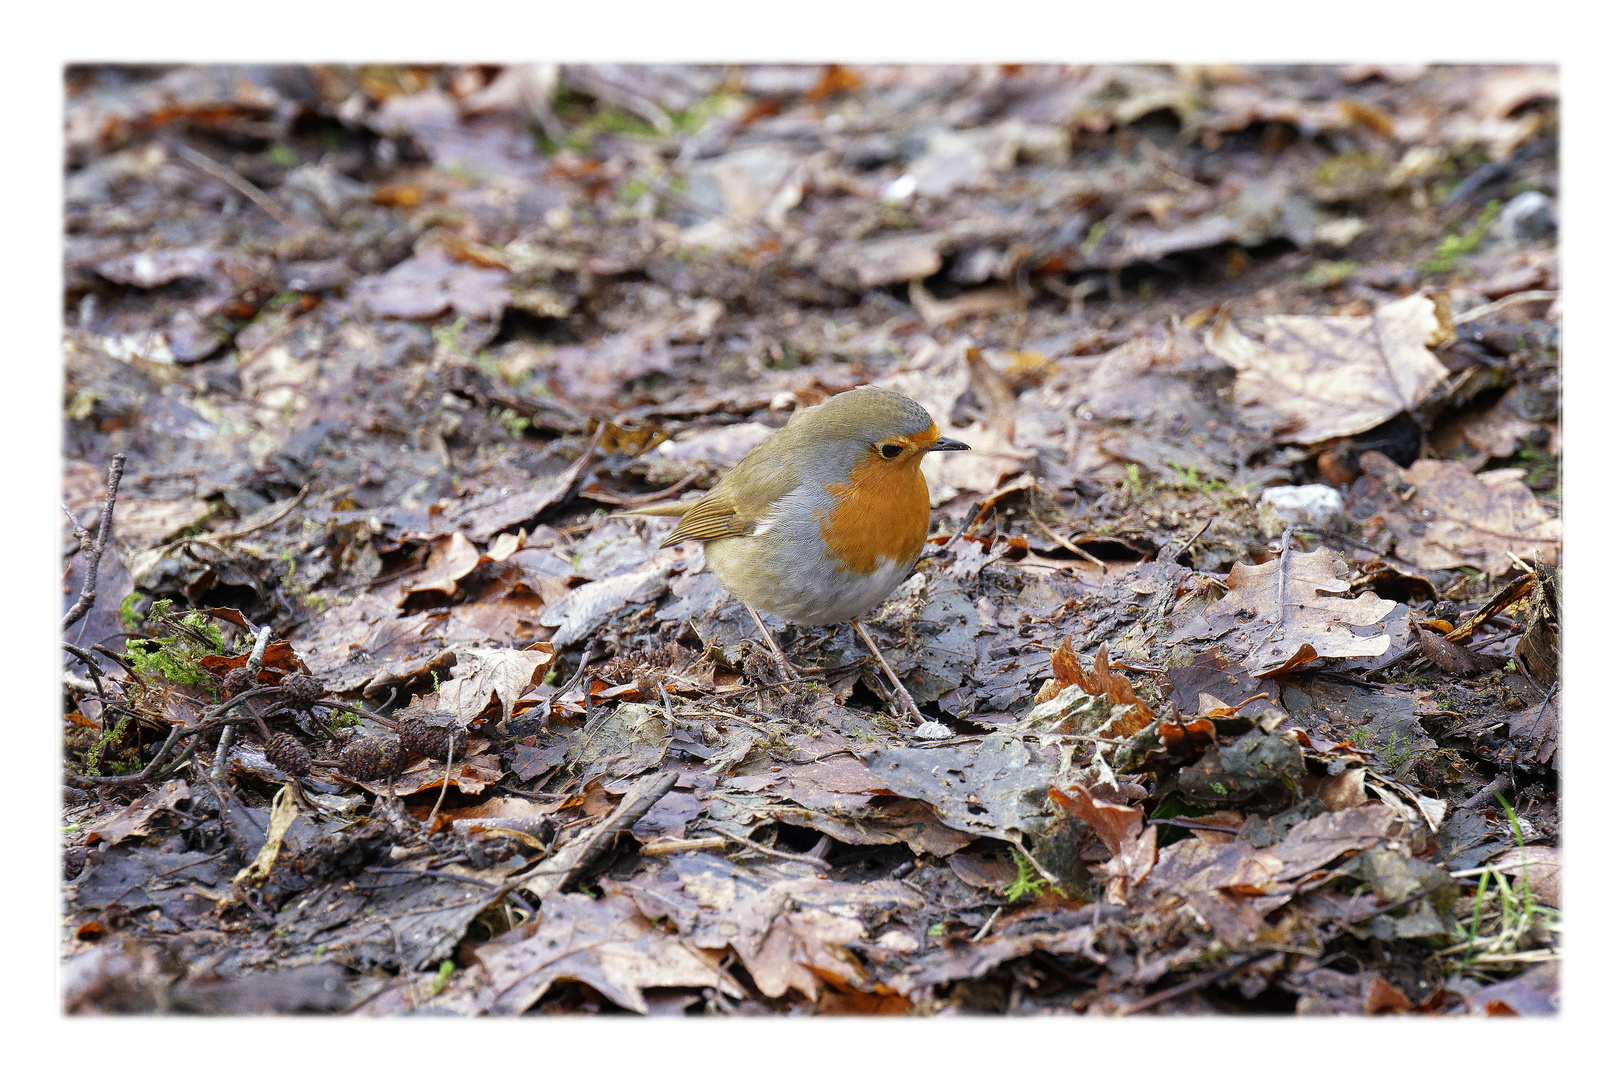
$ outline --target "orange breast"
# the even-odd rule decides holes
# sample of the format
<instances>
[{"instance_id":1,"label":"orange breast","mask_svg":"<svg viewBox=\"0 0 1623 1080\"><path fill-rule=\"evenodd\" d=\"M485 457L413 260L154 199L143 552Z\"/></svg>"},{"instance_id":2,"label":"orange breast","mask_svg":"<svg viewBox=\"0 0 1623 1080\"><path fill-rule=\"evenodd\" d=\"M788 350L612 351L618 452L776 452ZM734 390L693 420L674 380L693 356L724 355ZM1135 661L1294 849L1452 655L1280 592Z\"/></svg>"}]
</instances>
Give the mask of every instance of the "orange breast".
<instances>
[{"instance_id":1,"label":"orange breast","mask_svg":"<svg viewBox=\"0 0 1623 1080\"><path fill-rule=\"evenodd\" d=\"M876 457L858 464L847 483L825 487L836 502L820 529L831 556L855 574L872 574L882 558L904 563L917 557L927 537L930 517L928 486L920 470L918 457L911 455L904 461L888 462Z\"/></svg>"}]
</instances>

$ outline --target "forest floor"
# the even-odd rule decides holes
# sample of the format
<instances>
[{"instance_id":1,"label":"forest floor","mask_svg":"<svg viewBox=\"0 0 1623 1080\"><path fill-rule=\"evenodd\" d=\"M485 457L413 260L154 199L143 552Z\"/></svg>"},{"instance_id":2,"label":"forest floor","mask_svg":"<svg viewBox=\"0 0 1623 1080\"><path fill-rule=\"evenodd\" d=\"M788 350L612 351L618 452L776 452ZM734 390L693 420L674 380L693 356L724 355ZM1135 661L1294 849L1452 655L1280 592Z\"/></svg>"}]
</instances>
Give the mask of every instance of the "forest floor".
<instances>
[{"instance_id":1,"label":"forest floor","mask_svg":"<svg viewBox=\"0 0 1623 1080\"><path fill-rule=\"evenodd\" d=\"M1551 1013L1559 987L1561 396L1556 71L1521 67L102 67L69 69L66 101L64 607L63 987L68 1012L899 1014ZM694 543L659 549L671 522L613 513L706 488L792 413L866 382L901 389L973 450L929 459L933 533L915 573L868 619L889 660L945 738L919 740L851 629L768 628L811 677L787 684Z\"/></svg>"}]
</instances>

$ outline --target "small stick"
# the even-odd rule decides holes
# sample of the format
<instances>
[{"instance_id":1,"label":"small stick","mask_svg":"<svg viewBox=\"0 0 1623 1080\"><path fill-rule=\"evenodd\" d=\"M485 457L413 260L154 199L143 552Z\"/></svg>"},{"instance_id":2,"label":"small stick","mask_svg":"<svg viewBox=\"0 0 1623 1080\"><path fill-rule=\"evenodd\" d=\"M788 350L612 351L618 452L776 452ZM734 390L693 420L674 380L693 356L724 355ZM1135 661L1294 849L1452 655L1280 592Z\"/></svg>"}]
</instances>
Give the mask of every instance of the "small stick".
<instances>
[{"instance_id":1,"label":"small stick","mask_svg":"<svg viewBox=\"0 0 1623 1080\"><path fill-rule=\"evenodd\" d=\"M97 696L105 706L106 702L105 690L102 684L101 680L105 672L90 653L72 644L62 643L62 648L71 654L86 666L94 685Z\"/></svg>"},{"instance_id":2,"label":"small stick","mask_svg":"<svg viewBox=\"0 0 1623 1080\"><path fill-rule=\"evenodd\" d=\"M1558 300L1560 294L1556 291L1540 290L1529 290L1512 294L1487 304L1474 308L1455 318L1453 323L1457 326L1480 319L1504 309L1525 302Z\"/></svg>"},{"instance_id":3,"label":"small stick","mask_svg":"<svg viewBox=\"0 0 1623 1080\"><path fill-rule=\"evenodd\" d=\"M164 550L174 549L184 545L200 543L218 547L225 541L240 539L277 523L285 518L302 503L310 490L310 485L306 484L288 505L270 518L262 522L242 526L236 529L187 537L172 542L163 546Z\"/></svg>"},{"instance_id":4,"label":"small stick","mask_svg":"<svg viewBox=\"0 0 1623 1080\"><path fill-rule=\"evenodd\" d=\"M900 698L901 707L912 715L921 726L928 722L917 707L911 696L885 658L863 624L859 619L853 619L851 624L855 630L876 658L880 666L891 682Z\"/></svg>"},{"instance_id":5,"label":"small stick","mask_svg":"<svg viewBox=\"0 0 1623 1080\"><path fill-rule=\"evenodd\" d=\"M694 481L704 475L702 470L694 470L676 483L660 491L635 495L624 495L600 491L582 491L581 496L606 505L635 508L653 504L668 499L681 491Z\"/></svg>"},{"instance_id":6,"label":"small stick","mask_svg":"<svg viewBox=\"0 0 1623 1080\"><path fill-rule=\"evenodd\" d=\"M432 831L433 825L449 786L457 730L453 727L447 734L447 756L445 773L439 795L427 820L429 830Z\"/></svg>"},{"instance_id":7,"label":"small stick","mask_svg":"<svg viewBox=\"0 0 1623 1080\"><path fill-rule=\"evenodd\" d=\"M1018 838L1010 843L1042 877L1052 885L1056 887L1063 887L1058 878L1039 863L1035 859Z\"/></svg>"},{"instance_id":8,"label":"small stick","mask_svg":"<svg viewBox=\"0 0 1623 1080\"><path fill-rule=\"evenodd\" d=\"M235 735L235 725L228 721L222 728L219 743L216 750L212 774L215 782L220 783L224 781L226 760ZM264 656L270 640L272 628L266 624L259 631L245 668L255 679L262 668Z\"/></svg>"},{"instance_id":9,"label":"small stick","mask_svg":"<svg viewBox=\"0 0 1623 1080\"><path fill-rule=\"evenodd\" d=\"M985 938L996 920L1004 912L1005 908L1001 906L995 909L975 935L971 937L970 942L977 943Z\"/></svg>"},{"instance_id":10,"label":"small stick","mask_svg":"<svg viewBox=\"0 0 1623 1080\"><path fill-rule=\"evenodd\" d=\"M234 170L183 144L177 144L175 148L178 155L202 171L233 188L252 202L280 225L287 225L291 220L285 211L263 191Z\"/></svg>"},{"instance_id":11,"label":"small stick","mask_svg":"<svg viewBox=\"0 0 1623 1080\"><path fill-rule=\"evenodd\" d=\"M1071 542L1064 539L1050 529L1039 519L1034 516L1029 519L1046 535L1066 549L1093 563L1102 570L1108 570L1107 565L1097 557L1076 546Z\"/></svg>"},{"instance_id":12,"label":"small stick","mask_svg":"<svg viewBox=\"0 0 1623 1080\"><path fill-rule=\"evenodd\" d=\"M1285 629L1288 621L1286 612L1288 592L1288 559L1291 552L1291 543L1295 529L1295 525L1287 525L1282 535L1278 574L1278 596L1279 626L1282 633Z\"/></svg>"},{"instance_id":13,"label":"small stick","mask_svg":"<svg viewBox=\"0 0 1623 1080\"><path fill-rule=\"evenodd\" d=\"M108 469L107 492L96 536L91 542L86 557L85 577L79 598L64 617L61 628L66 631L88 612L96 600L99 563L108 542L116 499L124 470L126 458L123 453L114 455ZM80 525L75 534L84 531Z\"/></svg>"},{"instance_id":14,"label":"small stick","mask_svg":"<svg viewBox=\"0 0 1623 1080\"><path fill-rule=\"evenodd\" d=\"M749 839L735 836L717 829L713 830L730 842L739 844L756 852L778 858L810 864L826 869L831 865L826 860L810 855L784 851L766 846Z\"/></svg>"},{"instance_id":15,"label":"small stick","mask_svg":"<svg viewBox=\"0 0 1623 1080\"><path fill-rule=\"evenodd\" d=\"M1151 995L1123 1009L1117 1016L1128 1016L1157 1006L1209 985L1268 955L1264 953L1247 953L1220 967L1172 988Z\"/></svg>"}]
</instances>

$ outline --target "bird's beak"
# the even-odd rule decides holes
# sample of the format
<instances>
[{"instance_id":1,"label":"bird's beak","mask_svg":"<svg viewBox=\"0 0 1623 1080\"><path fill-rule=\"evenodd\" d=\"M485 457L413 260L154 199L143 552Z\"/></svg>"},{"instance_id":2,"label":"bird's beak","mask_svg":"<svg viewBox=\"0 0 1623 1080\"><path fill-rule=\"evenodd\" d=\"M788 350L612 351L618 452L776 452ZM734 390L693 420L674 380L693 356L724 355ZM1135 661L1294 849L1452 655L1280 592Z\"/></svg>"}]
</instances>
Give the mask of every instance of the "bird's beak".
<instances>
[{"instance_id":1,"label":"bird's beak","mask_svg":"<svg viewBox=\"0 0 1623 1080\"><path fill-rule=\"evenodd\" d=\"M935 451L959 451L972 449L968 444L958 440L943 437L928 448L926 452Z\"/></svg>"}]
</instances>

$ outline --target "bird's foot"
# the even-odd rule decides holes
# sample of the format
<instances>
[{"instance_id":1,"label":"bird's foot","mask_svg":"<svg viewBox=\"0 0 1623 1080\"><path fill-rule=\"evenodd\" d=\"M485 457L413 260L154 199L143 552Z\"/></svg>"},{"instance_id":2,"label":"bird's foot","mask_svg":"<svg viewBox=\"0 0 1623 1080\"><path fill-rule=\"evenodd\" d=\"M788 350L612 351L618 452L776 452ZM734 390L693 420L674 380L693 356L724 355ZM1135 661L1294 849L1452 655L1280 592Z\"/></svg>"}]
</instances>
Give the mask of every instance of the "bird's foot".
<instances>
[{"instance_id":1,"label":"bird's foot","mask_svg":"<svg viewBox=\"0 0 1623 1080\"><path fill-rule=\"evenodd\" d=\"M771 653L780 678L787 682L798 682L806 677L807 671L792 663L784 653L773 635L767 628L752 605L745 604L746 609L755 623L763 641Z\"/></svg>"},{"instance_id":2,"label":"bird's foot","mask_svg":"<svg viewBox=\"0 0 1623 1080\"><path fill-rule=\"evenodd\" d=\"M944 725L924 716L860 620L851 620L854 630L871 651L890 682L892 689L892 701L904 715L912 718L918 725L913 734L916 739L934 739L951 737L952 731Z\"/></svg>"}]
</instances>

